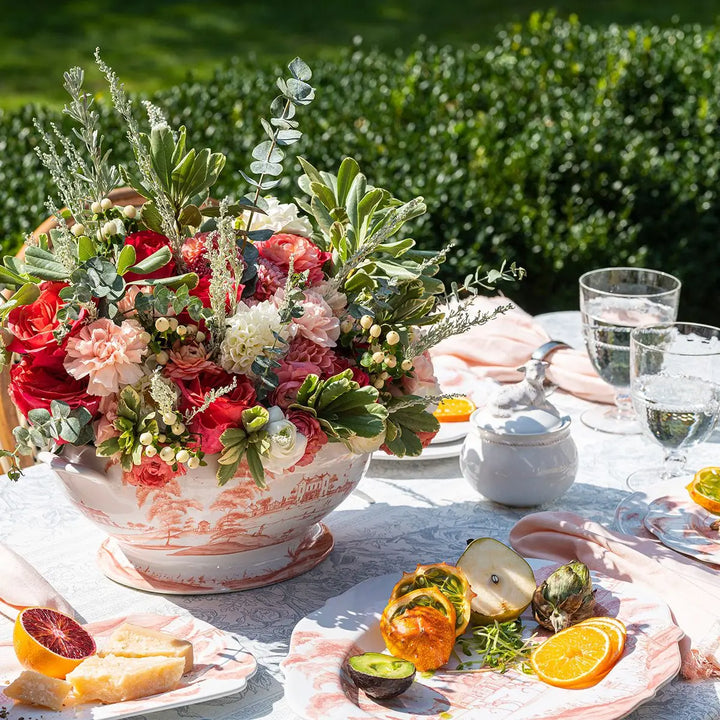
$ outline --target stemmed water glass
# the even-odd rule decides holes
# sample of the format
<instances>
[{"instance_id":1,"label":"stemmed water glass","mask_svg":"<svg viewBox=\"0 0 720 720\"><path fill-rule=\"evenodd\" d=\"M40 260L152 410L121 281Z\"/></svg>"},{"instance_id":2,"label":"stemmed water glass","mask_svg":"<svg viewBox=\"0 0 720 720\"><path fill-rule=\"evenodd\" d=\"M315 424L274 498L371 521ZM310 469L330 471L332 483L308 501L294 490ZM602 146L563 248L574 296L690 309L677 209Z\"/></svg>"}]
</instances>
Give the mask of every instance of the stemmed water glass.
<instances>
[{"instance_id":1,"label":"stemmed water glass","mask_svg":"<svg viewBox=\"0 0 720 720\"><path fill-rule=\"evenodd\" d=\"M666 449L664 467L641 470L629 476L627 483L632 491L647 491L659 482L685 473L686 450L706 440L712 432L720 415L720 329L705 325L679 322L642 327L632 331L630 352L631 374L631 398L644 434Z\"/></svg>"},{"instance_id":2,"label":"stemmed water glass","mask_svg":"<svg viewBox=\"0 0 720 720\"><path fill-rule=\"evenodd\" d=\"M676 277L659 271L641 268L616 267L594 270L584 274L579 278L581 315L584 339L591 362L602 379L614 387L615 393L615 406L610 408L599 407L588 410L581 417L582 422L593 429L616 434L632 434L640 432L630 398L630 334L633 328L643 325L675 321L677 315L681 283Z\"/></svg>"}]
</instances>

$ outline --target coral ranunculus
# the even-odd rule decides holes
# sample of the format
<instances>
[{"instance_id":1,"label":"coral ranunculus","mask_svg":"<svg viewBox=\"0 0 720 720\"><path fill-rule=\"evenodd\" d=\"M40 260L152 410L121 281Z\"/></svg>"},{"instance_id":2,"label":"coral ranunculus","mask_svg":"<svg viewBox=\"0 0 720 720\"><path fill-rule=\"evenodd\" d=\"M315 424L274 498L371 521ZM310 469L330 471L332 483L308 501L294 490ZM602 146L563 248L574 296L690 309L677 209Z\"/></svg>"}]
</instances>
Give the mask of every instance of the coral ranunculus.
<instances>
[{"instance_id":1,"label":"coral ranunculus","mask_svg":"<svg viewBox=\"0 0 720 720\"><path fill-rule=\"evenodd\" d=\"M163 247L170 247L170 242L167 237L159 233L151 231L142 231L127 235L125 239L125 245L130 245L134 247L136 254L136 263L147 258L155 252ZM177 269L175 261L172 258L167 264L156 270L146 274L126 273L123 278L127 282L139 280L164 278L171 277L176 274Z\"/></svg>"},{"instance_id":2,"label":"coral ranunculus","mask_svg":"<svg viewBox=\"0 0 720 720\"><path fill-rule=\"evenodd\" d=\"M194 341L184 342L177 341L169 352L169 361L163 370L166 376L174 380L189 380L197 376L200 372L209 371L218 371L222 369L214 363L207 359L207 352L203 346Z\"/></svg>"},{"instance_id":3,"label":"coral ranunculus","mask_svg":"<svg viewBox=\"0 0 720 720\"><path fill-rule=\"evenodd\" d=\"M12 401L26 418L29 410L41 408L49 410L52 400L64 401L73 409L83 406L94 416L98 410L100 398L87 394L87 380L76 380L68 374L63 366L62 357L54 356L43 358L43 362L37 362L35 356L26 356L11 368L9 390Z\"/></svg>"},{"instance_id":4,"label":"coral ranunculus","mask_svg":"<svg viewBox=\"0 0 720 720\"><path fill-rule=\"evenodd\" d=\"M181 464L177 464L177 470L173 470L171 466L159 458L159 456L149 457L143 455L140 465L134 465L131 470L123 473L123 480L131 485L142 487L155 488L161 488L176 477L186 474L185 467Z\"/></svg>"},{"instance_id":5,"label":"coral ranunculus","mask_svg":"<svg viewBox=\"0 0 720 720\"><path fill-rule=\"evenodd\" d=\"M281 361L281 366L277 371L277 375L279 380L279 384L272 396L273 402L284 410L297 399L297 392L307 376L311 374L321 377L322 373L320 368L310 362L292 361Z\"/></svg>"},{"instance_id":6,"label":"coral ranunculus","mask_svg":"<svg viewBox=\"0 0 720 720\"><path fill-rule=\"evenodd\" d=\"M52 332L59 327L57 315L58 310L64 305L64 301L59 297L59 292L68 284L61 282L54 282L46 281L39 285L40 295L33 303L17 307L10 311L7 320L7 328L14 336L7 349L11 352L15 352L20 354L33 353L49 350L57 349L58 345ZM70 335L74 332L84 319L86 314L83 308L78 319L70 325Z\"/></svg>"},{"instance_id":7,"label":"coral ranunculus","mask_svg":"<svg viewBox=\"0 0 720 720\"><path fill-rule=\"evenodd\" d=\"M309 270L309 284L313 285L322 281L324 277L321 266L331 258L331 253L322 251L309 239L301 236L284 233L279 233L264 241L255 244L261 257L273 263L280 268L287 274L292 256L294 271L298 273Z\"/></svg>"},{"instance_id":8,"label":"coral ranunculus","mask_svg":"<svg viewBox=\"0 0 720 720\"><path fill-rule=\"evenodd\" d=\"M256 392L248 379L240 376L233 376L221 370L218 372L201 372L191 379L176 380L181 393L180 408L185 412L199 408L204 404L206 395L213 389L230 386L234 378L237 383L233 389L217 398L202 412L195 415L189 423L190 431L198 436L196 446L207 454L222 452L220 437L226 429L241 426L242 411L256 404Z\"/></svg>"}]
</instances>

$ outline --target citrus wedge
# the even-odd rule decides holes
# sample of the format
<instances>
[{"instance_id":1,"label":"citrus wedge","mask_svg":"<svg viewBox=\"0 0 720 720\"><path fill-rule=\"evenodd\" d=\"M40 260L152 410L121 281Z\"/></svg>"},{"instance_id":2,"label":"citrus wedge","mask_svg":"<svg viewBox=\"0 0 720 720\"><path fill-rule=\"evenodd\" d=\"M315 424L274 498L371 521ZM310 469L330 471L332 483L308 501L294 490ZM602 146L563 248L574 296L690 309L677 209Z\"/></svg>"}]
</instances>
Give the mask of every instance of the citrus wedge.
<instances>
[{"instance_id":1,"label":"citrus wedge","mask_svg":"<svg viewBox=\"0 0 720 720\"><path fill-rule=\"evenodd\" d=\"M610 638L612 649L612 657L609 659L612 666L621 657L624 650L627 633L625 624L615 618L607 617L593 617L578 624L598 627L606 632Z\"/></svg>"},{"instance_id":2,"label":"citrus wedge","mask_svg":"<svg viewBox=\"0 0 720 720\"><path fill-rule=\"evenodd\" d=\"M692 500L711 513L720 515L720 467L711 466L701 469L695 474L691 483L686 486Z\"/></svg>"},{"instance_id":3,"label":"citrus wedge","mask_svg":"<svg viewBox=\"0 0 720 720\"><path fill-rule=\"evenodd\" d=\"M17 658L24 667L54 678L62 679L85 659L96 652L95 642L88 632L71 617L51 608L31 607L21 611L16 620L13 633L13 644Z\"/></svg>"},{"instance_id":4,"label":"citrus wedge","mask_svg":"<svg viewBox=\"0 0 720 720\"><path fill-rule=\"evenodd\" d=\"M609 634L599 627L582 624L570 627L550 637L535 650L530 659L531 666L540 680L556 687L569 688L586 687L600 680L610 665L613 654L613 647Z\"/></svg>"},{"instance_id":5,"label":"citrus wedge","mask_svg":"<svg viewBox=\"0 0 720 720\"><path fill-rule=\"evenodd\" d=\"M467 421L476 408L475 404L467 397L457 397L444 399L439 402L437 408L433 414L439 422L443 423L456 422L463 422Z\"/></svg>"}]
</instances>

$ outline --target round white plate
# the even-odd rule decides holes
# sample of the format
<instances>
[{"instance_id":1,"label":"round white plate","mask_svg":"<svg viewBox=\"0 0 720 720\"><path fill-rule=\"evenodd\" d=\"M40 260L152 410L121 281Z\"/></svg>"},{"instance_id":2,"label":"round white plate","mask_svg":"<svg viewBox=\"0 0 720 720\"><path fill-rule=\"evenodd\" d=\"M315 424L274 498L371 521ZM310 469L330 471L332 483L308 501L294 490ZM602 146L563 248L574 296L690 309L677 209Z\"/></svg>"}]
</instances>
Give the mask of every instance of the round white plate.
<instances>
[{"instance_id":1,"label":"round white plate","mask_svg":"<svg viewBox=\"0 0 720 720\"><path fill-rule=\"evenodd\" d=\"M372 455L373 460L395 462L412 462L443 459L459 457L464 442L464 438L456 441L440 444L431 444L423 450L420 456L413 456L399 457L385 453L384 451L377 451Z\"/></svg>"},{"instance_id":2,"label":"round white plate","mask_svg":"<svg viewBox=\"0 0 720 720\"><path fill-rule=\"evenodd\" d=\"M57 712L21 704L14 706L14 701L3 694L2 689L20 674L21 670L11 642L0 643L0 705L7 713L1 716L10 720L49 720L53 718L72 720L112 720L135 717L172 708L184 708L189 705L223 697L242 691L258 666L254 657L243 649L237 637L196 618L187 615L165 616L147 614L114 618L84 625L101 647L104 640L122 623L128 622L186 639L193 643L194 669L182 676L180 685L174 690L140 699L110 704L95 702L71 705Z\"/></svg>"},{"instance_id":3,"label":"round white plate","mask_svg":"<svg viewBox=\"0 0 720 720\"><path fill-rule=\"evenodd\" d=\"M619 617L628 627L628 642L623 656L609 674L594 687L580 690L560 689L544 684L535 677L512 671L505 673L455 673L440 669L431 674L419 674L410 689L396 698L380 702L374 701L358 690L349 679L345 667L348 656L370 651L382 652L385 648L379 628L379 618L398 576L393 574L364 581L300 621L293 631L288 655L281 665L285 675L285 696L290 708L307 720L359 720L373 718L380 720L427 720L431 718L482 718L486 720L617 720L650 698L680 670L680 655L678 643L683 633L673 622L667 605L633 585L595 574L596 598L603 614Z\"/></svg>"},{"instance_id":4,"label":"round white plate","mask_svg":"<svg viewBox=\"0 0 720 720\"><path fill-rule=\"evenodd\" d=\"M463 440L470 430L471 426L469 421L463 422L450 422L440 423L440 429L435 437L431 442L431 445L438 445Z\"/></svg>"}]
</instances>

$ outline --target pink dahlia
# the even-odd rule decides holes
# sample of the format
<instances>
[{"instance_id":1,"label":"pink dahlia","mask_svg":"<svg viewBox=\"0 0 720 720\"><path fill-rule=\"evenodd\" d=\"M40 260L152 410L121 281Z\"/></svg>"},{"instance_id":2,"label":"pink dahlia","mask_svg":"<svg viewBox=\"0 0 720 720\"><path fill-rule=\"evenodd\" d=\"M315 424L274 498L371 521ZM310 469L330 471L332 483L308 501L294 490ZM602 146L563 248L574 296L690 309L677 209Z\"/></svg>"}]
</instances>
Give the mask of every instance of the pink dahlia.
<instances>
[{"instance_id":1,"label":"pink dahlia","mask_svg":"<svg viewBox=\"0 0 720 720\"><path fill-rule=\"evenodd\" d=\"M177 464L177 470L173 470L172 467L163 461L157 455L152 457L143 456L140 465L134 465L130 471L123 473L123 480L131 485L142 487L155 488L159 488L164 486L176 477L185 474L185 467L181 464Z\"/></svg>"},{"instance_id":2,"label":"pink dahlia","mask_svg":"<svg viewBox=\"0 0 720 720\"><path fill-rule=\"evenodd\" d=\"M310 239L301 236L284 233L274 234L269 240L255 243L261 257L272 262L283 270L286 275L289 269L290 259L292 257L295 272L309 271L309 284L313 285L320 282L325 278L322 269L323 264L331 258L331 254L320 250Z\"/></svg>"},{"instance_id":3,"label":"pink dahlia","mask_svg":"<svg viewBox=\"0 0 720 720\"><path fill-rule=\"evenodd\" d=\"M272 262L260 257L257 263L257 281L254 294L254 298L261 301L273 297L277 290L284 287L287 276L280 268Z\"/></svg>"},{"instance_id":4,"label":"pink dahlia","mask_svg":"<svg viewBox=\"0 0 720 720\"><path fill-rule=\"evenodd\" d=\"M67 345L67 355L64 366L69 375L77 379L88 377L88 393L102 397L118 392L121 386L130 385L140 380L144 373L141 365L143 356L147 351L148 336L136 320L125 320L118 326L108 319L101 318L84 327L76 336L69 338Z\"/></svg>"},{"instance_id":5,"label":"pink dahlia","mask_svg":"<svg viewBox=\"0 0 720 720\"><path fill-rule=\"evenodd\" d=\"M336 357L334 351L319 345L301 335L299 335L291 341L289 349L284 359L288 363L297 363L308 362L314 364L321 372L323 377L335 374L333 371L335 364Z\"/></svg>"}]
</instances>

